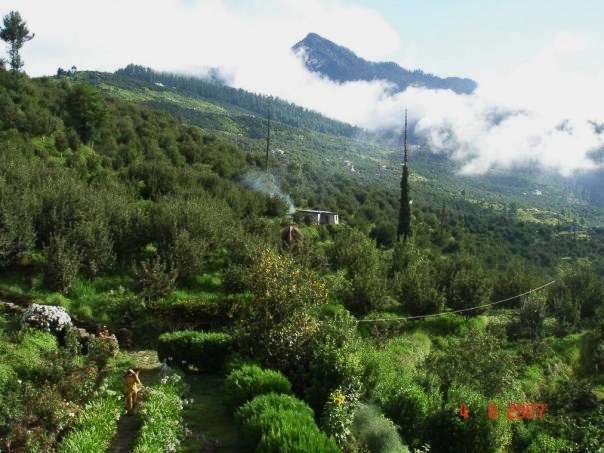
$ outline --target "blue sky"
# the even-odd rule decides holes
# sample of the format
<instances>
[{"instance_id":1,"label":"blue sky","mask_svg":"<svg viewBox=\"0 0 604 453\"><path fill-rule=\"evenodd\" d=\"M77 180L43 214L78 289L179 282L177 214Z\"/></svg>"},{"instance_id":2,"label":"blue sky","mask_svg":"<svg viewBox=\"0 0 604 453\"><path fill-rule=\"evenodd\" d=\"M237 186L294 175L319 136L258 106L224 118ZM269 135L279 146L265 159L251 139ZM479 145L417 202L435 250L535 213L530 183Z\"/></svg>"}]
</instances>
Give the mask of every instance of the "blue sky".
<instances>
[{"instance_id":1,"label":"blue sky","mask_svg":"<svg viewBox=\"0 0 604 453\"><path fill-rule=\"evenodd\" d=\"M588 43L584 53L568 59L567 63L582 71L594 71L604 60L604 2L597 0L581 0L577 1L561 0L432 0L424 1L362 0L358 1L346 0L346 4L359 4L378 10L397 32L401 40L401 49L392 59L410 63L415 67L442 75L452 74L478 78L482 73L506 71L522 63L543 48L560 32L568 32L586 39Z\"/></svg>"},{"instance_id":2,"label":"blue sky","mask_svg":"<svg viewBox=\"0 0 604 453\"><path fill-rule=\"evenodd\" d=\"M370 129L399 127L406 108L417 133L423 135L433 151L446 153L463 163L463 171L469 174L534 162L566 174L602 167L603 162L594 162L590 155L604 147L604 135L593 129L592 122L604 123L604 2L593 0L505 0L417 0L413 1L373 0L1 0L0 15L17 9L36 35L22 50L26 73L35 76L55 74L58 67L110 71L135 63L161 70L201 75L210 68L219 68L232 86L255 92L274 95L341 120ZM394 61L410 69L419 69L440 76L461 76L476 79L480 85L474 94L462 97L446 90L435 91L415 88L393 95L385 81L335 83L305 70L301 56L292 55L290 47L310 32L316 32L372 61ZM494 125L489 121L495 115L504 119Z\"/></svg>"}]
</instances>

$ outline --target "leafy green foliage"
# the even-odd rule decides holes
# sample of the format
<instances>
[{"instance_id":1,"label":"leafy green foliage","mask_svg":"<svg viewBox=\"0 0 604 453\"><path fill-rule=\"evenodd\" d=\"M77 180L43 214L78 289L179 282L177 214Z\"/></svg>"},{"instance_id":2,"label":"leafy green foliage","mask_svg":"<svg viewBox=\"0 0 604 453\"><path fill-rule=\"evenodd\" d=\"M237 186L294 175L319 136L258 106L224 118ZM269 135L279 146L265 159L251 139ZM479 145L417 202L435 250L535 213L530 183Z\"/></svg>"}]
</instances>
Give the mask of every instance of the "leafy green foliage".
<instances>
[{"instance_id":1,"label":"leafy green foliage","mask_svg":"<svg viewBox=\"0 0 604 453\"><path fill-rule=\"evenodd\" d=\"M46 260L44 270L44 278L47 285L56 290L64 293L68 290L80 269L82 261L81 253L74 244L70 243L66 238L57 235L50 237L49 243L44 249L44 253Z\"/></svg>"},{"instance_id":2,"label":"leafy green foliage","mask_svg":"<svg viewBox=\"0 0 604 453\"><path fill-rule=\"evenodd\" d=\"M146 392L146 398L141 402L140 415L142 424L133 451L137 453L143 453L157 451L174 451L184 436L184 427L181 422L182 416L183 402L182 398L186 391L187 386L183 384L183 375L171 370L168 375L163 377L159 383L149 388Z\"/></svg>"},{"instance_id":3,"label":"leafy green foliage","mask_svg":"<svg viewBox=\"0 0 604 453\"><path fill-rule=\"evenodd\" d=\"M106 364L110 357L115 357L119 351L119 344L116 338L113 336L99 337L95 337L88 340L87 349L88 349L87 356L87 360L96 365L97 369L102 369Z\"/></svg>"},{"instance_id":4,"label":"leafy green foliage","mask_svg":"<svg viewBox=\"0 0 604 453\"><path fill-rule=\"evenodd\" d=\"M205 372L216 372L221 368L232 347L233 342L232 337L228 334L220 332L207 332L184 330L185 331L167 332L159 336L157 349L160 361L164 361L170 366L177 366L181 365L185 368L192 365Z\"/></svg>"},{"instance_id":5,"label":"leafy green foliage","mask_svg":"<svg viewBox=\"0 0 604 453\"><path fill-rule=\"evenodd\" d=\"M275 419L271 425L263 435L256 449L257 453L271 453L277 451L289 451L293 453L303 453L311 451L319 451L329 453L337 453L341 451L333 438L329 438L326 434L320 431L316 425L299 425L298 417L296 413L285 413L279 413L279 418Z\"/></svg>"},{"instance_id":6,"label":"leafy green foliage","mask_svg":"<svg viewBox=\"0 0 604 453\"><path fill-rule=\"evenodd\" d=\"M291 395L279 393L266 393L256 396L252 399L238 408L234 414L235 422L238 427L241 431L246 444L252 446L256 445L260 442L263 433L268 428L275 418L280 416L284 413L296 413L301 425L309 424L308 425L314 424L314 414L311 408L307 404Z\"/></svg>"},{"instance_id":7,"label":"leafy green foliage","mask_svg":"<svg viewBox=\"0 0 604 453\"><path fill-rule=\"evenodd\" d=\"M486 272L479 262L474 258L467 256L460 256L458 257L447 257L441 265L441 280L442 290L446 298L447 306L455 310L461 310L480 306L488 303L492 292L492 284ZM485 308L480 308L462 312L465 318L477 315L484 312Z\"/></svg>"},{"instance_id":8,"label":"leafy green foliage","mask_svg":"<svg viewBox=\"0 0 604 453\"><path fill-rule=\"evenodd\" d=\"M63 453L72 453L83 451L106 451L117 430L117 423L123 406L122 393L121 370L113 370L104 380L102 385L95 393L90 401L78 415L73 429L60 442L57 451Z\"/></svg>"},{"instance_id":9,"label":"leafy green foliage","mask_svg":"<svg viewBox=\"0 0 604 453\"><path fill-rule=\"evenodd\" d=\"M472 452L476 451L495 452L503 450L511 443L512 437L511 424L504 414L498 413L497 417L493 419L489 418L487 412L490 403L496 405L500 411L507 407L503 400L490 398L466 386L456 386L449 390L447 402L431 426L430 437L430 444L436 451L449 452ZM461 403L467 405L470 412L467 420L459 415Z\"/></svg>"},{"instance_id":10,"label":"leafy green foliage","mask_svg":"<svg viewBox=\"0 0 604 453\"><path fill-rule=\"evenodd\" d=\"M239 408L235 414L235 420L244 437L247 445L259 452L285 451L298 452L316 451L335 452L340 451L332 438L329 438L319 430L313 418L313 411L305 403L290 395L271 393L266 393L255 397Z\"/></svg>"},{"instance_id":11,"label":"leafy green foliage","mask_svg":"<svg viewBox=\"0 0 604 453\"><path fill-rule=\"evenodd\" d=\"M346 229L338 233L330 250L330 260L333 268L344 270L347 278L339 296L345 306L354 314L361 317L368 313L369 311L383 307L386 301L386 283L383 275L383 271L378 252L373 241L361 232L354 229Z\"/></svg>"},{"instance_id":12,"label":"leafy green foliage","mask_svg":"<svg viewBox=\"0 0 604 453\"><path fill-rule=\"evenodd\" d=\"M167 296L171 293L174 288L176 277L176 272L168 267L168 266L158 255L152 260L145 260L140 262L139 266L133 266L131 271L133 279L133 285L139 296L149 301L157 300Z\"/></svg>"},{"instance_id":13,"label":"leafy green foliage","mask_svg":"<svg viewBox=\"0 0 604 453\"><path fill-rule=\"evenodd\" d=\"M11 69L15 72L19 70L24 65L19 52L24 43L33 39L34 35L30 34L25 22L17 11L12 11L3 18L3 28L0 28L0 38L7 43Z\"/></svg>"},{"instance_id":14,"label":"leafy green foliage","mask_svg":"<svg viewBox=\"0 0 604 453\"><path fill-rule=\"evenodd\" d=\"M403 453L409 450L403 444L394 424L380 413L378 409L370 405L361 405L354 414L354 421L353 423L355 435L371 453Z\"/></svg>"},{"instance_id":15,"label":"leafy green foliage","mask_svg":"<svg viewBox=\"0 0 604 453\"><path fill-rule=\"evenodd\" d=\"M89 84L80 83L74 86L67 96L65 104L66 110L68 114L67 120L67 124L75 129L83 143L88 143L95 138L99 134L99 130L106 119L108 111L104 101L100 93Z\"/></svg>"},{"instance_id":16,"label":"leafy green foliage","mask_svg":"<svg viewBox=\"0 0 604 453\"><path fill-rule=\"evenodd\" d=\"M291 257L277 255L274 251L267 250L262 252L255 263L249 267L245 275L245 286L251 293L251 300L241 310L237 333L237 339L240 349L251 354L267 366L282 370L296 385L302 384L308 375L309 364L312 358L314 347L318 339L318 321L312 314L313 310L326 302L327 294L325 286L311 271L299 267Z\"/></svg>"},{"instance_id":17,"label":"leafy green foliage","mask_svg":"<svg viewBox=\"0 0 604 453\"><path fill-rule=\"evenodd\" d=\"M539 433L536 437L531 443L525 451L528 453L555 453L567 450L571 447L568 441L559 438L555 438L551 436L544 433Z\"/></svg>"},{"instance_id":18,"label":"leafy green foliage","mask_svg":"<svg viewBox=\"0 0 604 453\"><path fill-rule=\"evenodd\" d=\"M273 392L287 394L291 394L291 384L287 378L281 373L277 371L268 369L263 369L255 365L244 365L239 369L234 370L225 378L224 391L229 401L229 406L233 411L248 401L252 400L255 396Z\"/></svg>"},{"instance_id":19,"label":"leafy green foliage","mask_svg":"<svg viewBox=\"0 0 604 453\"><path fill-rule=\"evenodd\" d=\"M513 392L516 385L516 378L518 371L518 363L514 353L503 348L504 338L475 330L469 333L467 337L452 343L447 350L445 355L436 356L431 364L446 389L453 385L466 385L479 390L487 396L492 396L506 392ZM495 368L492 364L498 364Z\"/></svg>"},{"instance_id":20,"label":"leafy green foliage","mask_svg":"<svg viewBox=\"0 0 604 453\"><path fill-rule=\"evenodd\" d=\"M544 332L544 324L547 313L547 306L545 298L538 295L532 295L523 298L518 314L518 335L534 339L542 336Z\"/></svg>"}]
</instances>

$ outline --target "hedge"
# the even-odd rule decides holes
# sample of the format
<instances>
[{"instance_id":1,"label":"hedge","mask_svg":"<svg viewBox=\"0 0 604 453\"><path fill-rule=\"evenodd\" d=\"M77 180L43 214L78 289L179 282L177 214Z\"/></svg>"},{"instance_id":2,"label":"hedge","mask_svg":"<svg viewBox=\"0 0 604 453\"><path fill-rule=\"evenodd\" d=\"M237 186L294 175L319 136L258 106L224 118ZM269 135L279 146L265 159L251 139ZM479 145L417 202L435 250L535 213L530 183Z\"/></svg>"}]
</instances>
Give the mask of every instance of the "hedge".
<instances>
[{"instance_id":1,"label":"hedge","mask_svg":"<svg viewBox=\"0 0 604 453\"><path fill-rule=\"evenodd\" d=\"M238 428L241 432L244 440L247 445L257 445L260 441L263 433L267 430L274 418L285 412L291 413L295 413L300 425L315 425L313 410L304 402L291 395L272 393L267 393L255 397L237 409L235 413L235 422Z\"/></svg>"},{"instance_id":2,"label":"hedge","mask_svg":"<svg viewBox=\"0 0 604 453\"><path fill-rule=\"evenodd\" d=\"M203 371L210 372L215 372L220 369L226 357L230 351L233 342L231 336L225 333L215 332L203 332L197 331L186 330L166 333L159 336L157 349L160 362L166 360L169 366L186 369L188 365L192 365Z\"/></svg>"},{"instance_id":3,"label":"hedge","mask_svg":"<svg viewBox=\"0 0 604 453\"><path fill-rule=\"evenodd\" d=\"M255 396L272 392L276 393L291 394L291 383L281 372L272 370L265 370L255 365L245 365L238 369L234 370L225 378L224 389L227 404L232 412L239 407L248 401L252 400Z\"/></svg>"},{"instance_id":4,"label":"hedge","mask_svg":"<svg viewBox=\"0 0 604 453\"><path fill-rule=\"evenodd\" d=\"M256 452L271 452L282 451L292 453L321 452L331 453L340 452L334 438L328 436L318 428L314 419L312 409L304 402L290 395L270 393L257 396L239 408L235 414L235 420L247 445Z\"/></svg>"}]
</instances>

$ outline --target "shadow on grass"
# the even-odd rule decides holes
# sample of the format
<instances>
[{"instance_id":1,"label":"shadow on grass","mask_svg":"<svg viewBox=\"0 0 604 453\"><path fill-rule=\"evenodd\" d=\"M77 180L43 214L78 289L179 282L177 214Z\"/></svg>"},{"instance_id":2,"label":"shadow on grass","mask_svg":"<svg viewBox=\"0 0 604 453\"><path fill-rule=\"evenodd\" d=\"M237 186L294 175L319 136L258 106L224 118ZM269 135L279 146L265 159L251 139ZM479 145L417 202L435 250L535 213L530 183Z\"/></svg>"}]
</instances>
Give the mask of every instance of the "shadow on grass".
<instances>
[{"instance_id":1,"label":"shadow on grass","mask_svg":"<svg viewBox=\"0 0 604 453\"><path fill-rule=\"evenodd\" d=\"M187 382L190 386L189 398L194 398L194 403L186 408L183 413L185 424L192 432L191 436L186 438L181 447L181 451L188 452L214 451L209 449L205 450L203 445L208 441L218 441L220 445L219 452L248 452L240 438L231 416L226 407L222 390L224 378L220 375L210 375L192 372L187 374Z\"/></svg>"}]
</instances>

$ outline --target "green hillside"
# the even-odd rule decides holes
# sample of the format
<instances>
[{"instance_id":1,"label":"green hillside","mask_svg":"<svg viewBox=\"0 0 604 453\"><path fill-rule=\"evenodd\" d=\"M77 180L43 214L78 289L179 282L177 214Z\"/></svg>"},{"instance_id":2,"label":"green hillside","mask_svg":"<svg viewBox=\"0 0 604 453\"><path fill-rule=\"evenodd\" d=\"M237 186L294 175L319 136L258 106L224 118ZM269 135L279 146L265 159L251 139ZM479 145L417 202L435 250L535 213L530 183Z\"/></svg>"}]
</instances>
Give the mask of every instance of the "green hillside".
<instances>
[{"instance_id":1,"label":"green hillside","mask_svg":"<svg viewBox=\"0 0 604 453\"><path fill-rule=\"evenodd\" d=\"M529 174L497 175L472 180L455 176L446 158L411 148L412 236L405 241L396 239L401 174L399 146L287 103L218 85L132 67L114 74L83 72L33 80L19 71L0 69L0 293L5 302L59 306L90 328L104 326L118 335L120 349L157 348L160 360L182 370L147 393L136 446L183 439L187 431L180 421L187 380L198 393L200 381L215 383L202 401L218 401L231 413L246 447L263 451L424 451L445 452L596 451L604 442L603 416L604 318L604 230L593 226L601 213L565 189L539 184L546 196L528 196L535 183ZM68 451L80 442L99 442L91 451L105 451L115 435L110 421L119 416L119 368L134 366L112 358L116 344L99 337L82 350L79 341L62 329L63 321L42 319L23 329L13 307L3 303L0 312L0 428L2 448L25 451ZM285 194L299 207L335 210L341 214L341 225L299 225L302 240L281 241L289 207ZM232 435L233 425L207 427L200 418L208 411L188 401L193 430L188 444L196 447L218 435ZM265 173L266 109L270 103L272 119L269 174ZM258 395L271 389L288 395ZM90 416L90 407L109 418Z\"/></svg>"}]
</instances>

